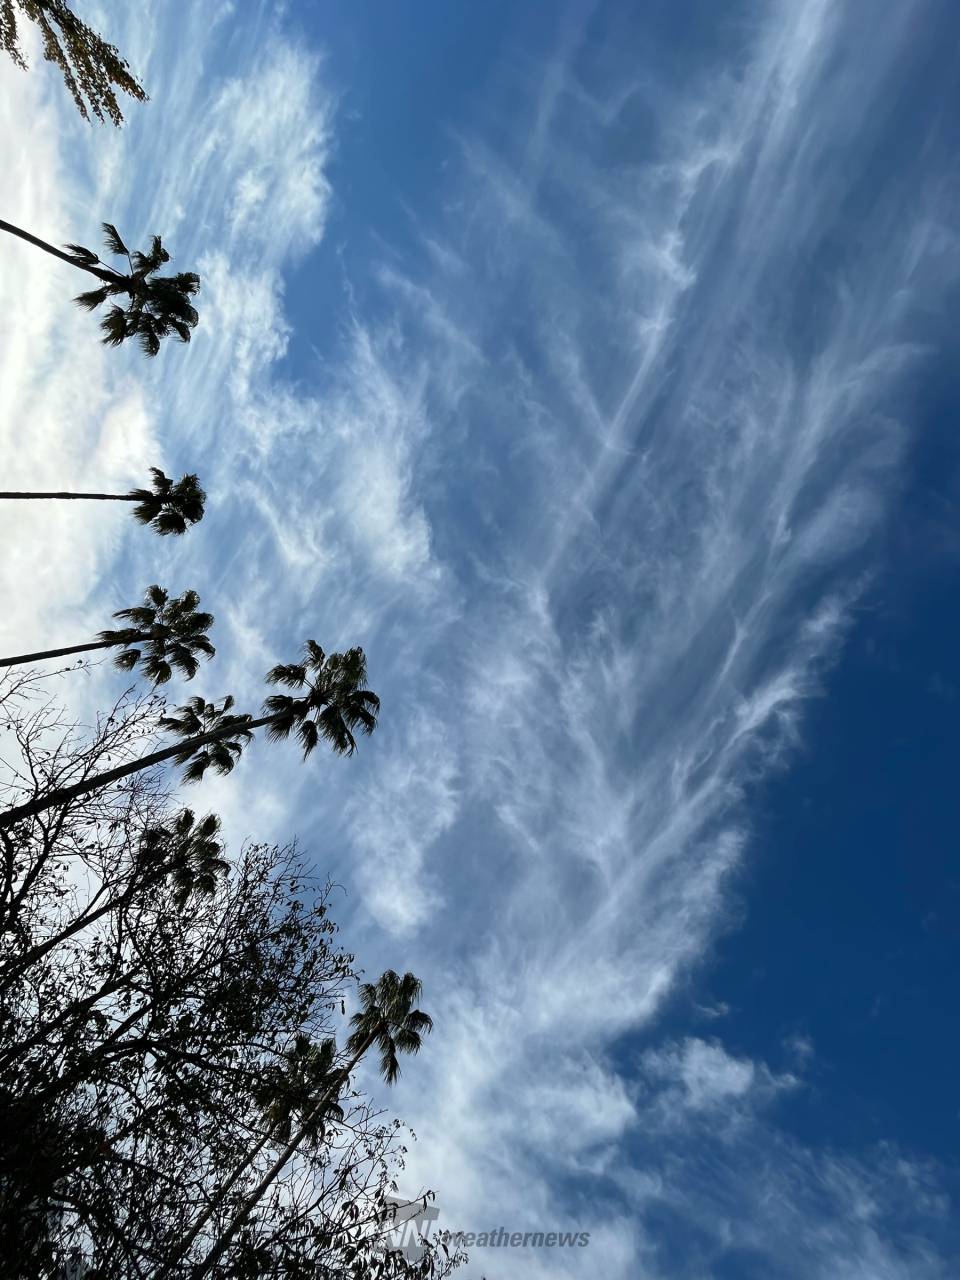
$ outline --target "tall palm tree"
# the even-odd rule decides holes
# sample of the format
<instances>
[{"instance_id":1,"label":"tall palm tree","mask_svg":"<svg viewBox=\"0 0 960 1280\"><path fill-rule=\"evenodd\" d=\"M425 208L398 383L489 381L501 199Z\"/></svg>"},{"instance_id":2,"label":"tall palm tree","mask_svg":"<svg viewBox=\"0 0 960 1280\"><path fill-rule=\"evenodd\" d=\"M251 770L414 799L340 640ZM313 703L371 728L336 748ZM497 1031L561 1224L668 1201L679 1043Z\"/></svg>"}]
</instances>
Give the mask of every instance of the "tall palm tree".
<instances>
[{"instance_id":1,"label":"tall palm tree","mask_svg":"<svg viewBox=\"0 0 960 1280\"><path fill-rule=\"evenodd\" d=\"M185 781L200 781L209 767L224 775L230 772L256 729L266 727L270 739L285 740L296 729L306 759L322 739L328 743L336 755L350 756L356 749L356 733L372 734L381 704L376 694L365 688L366 662L362 648L327 655L315 641L307 640L302 663L276 666L267 675L268 682L299 689L303 696L271 695L263 703L264 715L259 718L233 712L234 699L228 695L219 706L196 695L174 715L160 719L160 727L178 736L182 741L68 786L55 788L0 814L0 830L34 815L169 760L186 765Z\"/></svg>"},{"instance_id":2,"label":"tall palm tree","mask_svg":"<svg viewBox=\"0 0 960 1280\"><path fill-rule=\"evenodd\" d=\"M336 1042L328 1038L318 1044L305 1035L297 1034L279 1063L274 1064L261 1076L253 1100L261 1107L270 1138L287 1144L292 1135L294 1120L297 1115L304 1119L309 1115L315 1115L306 1140L316 1143L322 1137L324 1116L315 1113L314 1102L320 1090L327 1087L335 1072ZM343 1114L339 1107L333 1106L328 1114L342 1118Z\"/></svg>"},{"instance_id":3,"label":"tall palm tree","mask_svg":"<svg viewBox=\"0 0 960 1280\"><path fill-rule=\"evenodd\" d=\"M147 356L158 355L162 339L172 333L183 343L188 343L200 317L190 300L200 289L199 275L192 272L164 275L154 274L171 259L158 236L154 235L147 253L128 250L114 225L102 223L106 246L111 253L127 259L129 270L124 273L105 264L95 253L81 245L69 244L61 249L10 223L0 220L1 229L98 278L102 282L98 288L78 294L74 299L85 310L92 311L111 299L124 299L124 306L113 304L101 320L102 340L106 345L117 346L134 336Z\"/></svg>"},{"instance_id":4,"label":"tall palm tree","mask_svg":"<svg viewBox=\"0 0 960 1280\"><path fill-rule=\"evenodd\" d=\"M172 599L164 588L153 584L145 591L143 605L118 611L112 616L132 623L128 627L100 632L96 641L0 659L0 667L20 665L51 658L111 648L122 648L113 660L120 670L132 671L139 666L148 679L155 684L167 683L175 669L187 680L192 679L199 668L199 654L211 658L216 652L206 633L214 623L213 615L198 610L199 595L191 589Z\"/></svg>"},{"instance_id":5,"label":"tall palm tree","mask_svg":"<svg viewBox=\"0 0 960 1280\"><path fill-rule=\"evenodd\" d=\"M122 494L61 491L0 491L0 500L100 500L134 502L138 504L131 512L138 523L149 526L160 535L176 534L180 535L203 518L206 496L195 474L185 474L179 481L173 482L159 468L150 467L151 485L150 489L138 488Z\"/></svg>"},{"instance_id":6,"label":"tall palm tree","mask_svg":"<svg viewBox=\"0 0 960 1280\"><path fill-rule=\"evenodd\" d=\"M342 1073L335 1068L336 1044L332 1038L316 1044L304 1035L298 1035L283 1057L282 1066L275 1066L266 1072L254 1096L255 1103L263 1108L264 1132L239 1165L220 1187L156 1279L165 1280L187 1254L202 1230L226 1200L232 1189L269 1143L278 1140L286 1145L293 1137L293 1117L299 1113L307 1130L303 1139L316 1143L322 1138L327 1119L342 1121L344 1112L332 1096L322 1111L314 1104L319 1094L331 1095L330 1083L340 1081Z\"/></svg>"},{"instance_id":7,"label":"tall palm tree","mask_svg":"<svg viewBox=\"0 0 960 1280\"><path fill-rule=\"evenodd\" d=\"M422 1046L422 1036L432 1030L432 1021L428 1015L415 1008L414 1003L422 996L422 983L409 971L401 977L388 969L375 984L362 984L360 989L361 1009L350 1019L353 1030L346 1047L357 1062L374 1044L378 1048L380 1059L379 1071L387 1084L393 1085L401 1073L397 1053L417 1054Z\"/></svg>"},{"instance_id":8,"label":"tall palm tree","mask_svg":"<svg viewBox=\"0 0 960 1280\"><path fill-rule=\"evenodd\" d=\"M388 969L375 984L362 984L360 990L361 1008L350 1020L354 1029L347 1043L347 1051L351 1056L343 1067L335 1071L328 1069L332 1063L333 1042L325 1042L316 1055L327 1069L324 1089L306 1110L300 1100L301 1123L292 1133L272 1166L246 1198L193 1273L193 1280L202 1280L215 1267L237 1232L303 1142L317 1134L334 1107L342 1115L337 1101L363 1056L375 1045L379 1050L381 1074L388 1084L394 1084L400 1073L398 1053L419 1053L425 1035L432 1030L432 1019L414 1005L423 992L420 980L408 972L401 976ZM185 1254L244 1170L248 1168L268 1140L277 1136L275 1129L258 1144L239 1171L233 1175L189 1233L169 1267L175 1266Z\"/></svg>"},{"instance_id":9,"label":"tall palm tree","mask_svg":"<svg viewBox=\"0 0 960 1280\"><path fill-rule=\"evenodd\" d=\"M116 48L78 18L63 0L0 0L0 47L8 52L19 67L26 69L27 64L19 45L17 9L39 27L45 59L57 65L81 115L89 121L91 112L102 123L106 117L119 127L123 119L114 86L138 101L145 101L147 95Z\"/></svg>"}]
</instances>

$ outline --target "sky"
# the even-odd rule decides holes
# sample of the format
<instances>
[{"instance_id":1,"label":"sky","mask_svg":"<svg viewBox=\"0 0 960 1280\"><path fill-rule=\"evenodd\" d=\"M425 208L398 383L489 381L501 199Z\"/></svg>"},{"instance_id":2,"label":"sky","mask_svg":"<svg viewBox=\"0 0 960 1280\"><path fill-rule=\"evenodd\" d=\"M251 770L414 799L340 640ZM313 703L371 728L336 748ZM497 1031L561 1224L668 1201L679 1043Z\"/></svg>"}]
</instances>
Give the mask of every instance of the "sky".
<instances>
[{"instance_id":1,"label":"sky","mask_svg":"<svg viewBox=\"0 0 960 1280\"><path fill-rule=\"evenodd\" d=\"M207 518L174 546L139 531L121 510L0 511L0 642L22 649L82 641L151 582L196 590L216 616L217 657L188 690L257 708L265 670L313 637L328 649L364 645L382 724L354 759L300 762L294 746L255 745L230 779L206 781L189 802L218 810L231 840L297 838L315 867L342 884L342 932L368 973L409 968L422 977L436 1032L386 1102L416 1130L404 1191L433 1186L444 1228L590 1232L585 1248L475 1250L465 1276L527 1280L948 1280L960 1271L956 989L960 961L957 746L960 545L958 411L960 12L951 0L766 0L458 4L225 0L104 0L83 10L120 47L151 95L119 132L84 125L51 67L0 65L1 216L53 241L93 244L104 218L139 245L153 232L203 281L195 339L148 362L134 349L104 350L94 321L69 303L77 273L15 240L0 246L0 446L7 488L127 489L151 467L198 472L210 496ZM103 675L78 685L78 702L104 697Z\"/></svg>"}]
</instances>

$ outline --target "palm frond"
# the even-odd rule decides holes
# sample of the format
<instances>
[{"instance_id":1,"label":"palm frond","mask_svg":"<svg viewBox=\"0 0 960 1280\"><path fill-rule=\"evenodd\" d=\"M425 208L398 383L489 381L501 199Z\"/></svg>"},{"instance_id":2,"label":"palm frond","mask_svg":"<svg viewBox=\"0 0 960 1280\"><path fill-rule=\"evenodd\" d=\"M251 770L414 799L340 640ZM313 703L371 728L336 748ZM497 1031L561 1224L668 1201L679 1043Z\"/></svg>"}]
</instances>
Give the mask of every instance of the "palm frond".
<instances>
[{"instance_id":1,"label":"palm frond","mask_svg":"<svg viewBox=\"0 0 960 1280\"><path fill-rule=\"evenodd\" d=\"M191 272L179 273L170 279L173 285L181 295L194 296L199 292L200 286L200 278L196 273Z\"/></svg>"},{"instance_id":2,"label":"palm frond","mask_svg":"<svg viewBox=\"0 0 960 1280\"><path fill-rule=\"evenodd\" d=\"M273 667L266 675L266 681L271 684L280 684L292 688L302 688L306 681L306 669L304 665L290 664L280 664Z\"/></svg>"},{"instance_id":3,"label":"palm frond","mask_svg":"<svg viewBox=\"0 0 960 1280\"><path fill-rule=\"evenodd\" d=\"M85 310L92 311L106 301L111 294L107 285L96 289L80 293L73 298L73 301Z\"/></svg>"},{"instance_id":4,"label":"palm frond","mask_svg":"<svg viewBox=\"0 0 960 1280\"><path fill-rule=\"evenodd\" d=\"M149 357L154 357L159 354L160 348L160 338L153 325L145 325L139 330L138 339L142 352Z\"/></svg>"},{"instance_id":5,"label":"palm frond","mask_svg":"<svg viewBox=\"0 0 960 1280\"><path fill-rule=\"evenodd\" d=\"M356 750L356 742L339 709L336 705L324 707L317 718L319 733L331 746L338 755L351 756Z\"/></svg>"},{"instance_id":6,"label":"palm frond","mask_svg":"<svg viewBox=\"0 0 960 1280\"><path fill-rule=\"evenodd\" d=\"M126 671L131 671L135 669L141 658L141 651L136 649L127 649L116 655L113 660L116 667L121 670Z\"/></svg>"},{"instance_id":7,"label":"palm frond","mask_svg":"<svg viewBox=\"0 0 960 1280\"><path fill-rule=\"evenodd\" d=\"M171 664L160 657L150 654L145 660L143 666L144 672L151 681L157 685L168 683L173 674Z\"/></svg>"},{"instance_id":8,"label":"palm frond","mask_svg":"<svg viewBox=\"0 0 960 1280\"><path fill-rule=\"evenodd\" d=\"M80 265L89 266L97 264L100 260L97 255L85 247L81 245L69 243L63 247L71 256L75 258Z\"/></svg>"},{"instance_id":9,"label":"palm frond","mask_svg":"<svg viewBox=\"0 0 960 1280\"><path fill-rule=\"evenodd\" d=\"M154 488L154 493L157 498L165 498L170 492L173 486L173 482L165 474L161 469L151 466L149 470Z\"/></svg>"},{"instance_id":10,"label":"palm frond","mask_svg":"<svg viewBox=\"0 0 960 1280\"><path fill-rule=\"evenodd\" d=\"M118 346L122 343L127 335L126 317L124 312L119 306L112 306L100 321L100 327L104 335L102 340L105 345Z\"/></svg>"},{"instance_id":11,"label":"palm frond","mask_svg":"<svg viewBox=\"0 0 960 1280\"><path fill-rule=\"evenodd\" d=\"M318 745L320 734L316 722L312 720L306 719L300 722L297 727L297 733L300 740L303 752L303 758L306 759Z\"/></svg>"},{"instance_id":12,"label":"palm frond","mask_svg":"<svg viewBox=\"0 0 960 1280\"><path fill-rule=\"evenodd\" d=\"M175 645L169 652L169 662L188 680L192 679L199 669L199 662L190 649L183 645Z\"/></svg>"},{"instance_id":13,"label":"palm frond","mask_svg":"<svg viewBox=\"0 0 960 1280\"><path fill-rule=\"evenodd\" d=\"M321 646L311 639L307 639L304 646L306 658L313 670L319 672L323 667L326 657L325 653Z\"/></svg>"},{"instance_id":14,"label":"palm frond","mask_svg":"<svg viewBox=\"0 0 960 1280\"><path fill-rule=\"evenodd\" d=\"M112 224L105 222L102 225L105 244L109 252L118 256L128 256L129 252L120 235L116 227Z\"/></svg>"},{"instance_id":15,"label":"palm frond","mask_svg":"<svg viewBox=\"0 0 960 1280\"><path fill-rule=\"evenodd\" d=\"M151 523L155 531L162 536L173 535L181 535L186 532L187 524L183 517L176 511L165 508L153 517Z\"/></svg>"},{"instance_id":16,"label":"palm frond","mask_svg":"<svg viewBox=\"0 0 960 1280\"><path fill-rule=\"evenodd\" d=\"M216 653L215 647L206 635L191 633L188 642L193 649L201 653L211 659ZM202 615L208 618L209 615Z\"/></svg>"},{"instance_id":17,"label":"palm frond","mask_svg":"<svg viewBox=\"0 0 960 1280\"><path fill-rule=\"evenodd\" d=\"M155 618L155 609L145 606L134 606L126 609L115 611L112 617L130 621L136 629L142 631L152 626ZM102 633L105 638L112 633Z\"/></svg>"}]
</instances>

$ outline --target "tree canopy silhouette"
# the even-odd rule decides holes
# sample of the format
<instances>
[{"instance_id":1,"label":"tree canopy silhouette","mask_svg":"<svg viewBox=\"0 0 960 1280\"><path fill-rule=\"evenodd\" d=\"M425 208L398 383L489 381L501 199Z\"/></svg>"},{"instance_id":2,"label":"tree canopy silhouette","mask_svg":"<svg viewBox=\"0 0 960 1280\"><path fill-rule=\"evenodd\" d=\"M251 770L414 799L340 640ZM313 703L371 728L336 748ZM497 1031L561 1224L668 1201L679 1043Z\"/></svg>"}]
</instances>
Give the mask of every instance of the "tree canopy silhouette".
<instances>
[{"instance_id":1,"label":"tree canopy silhouette","mask_svg":"<svg viewBox=\"0 0 960 1280\"><path fill-rule=\"evenodd\" d=\"M144 604L115 612L114 618L130 622L132 626L100 632L96 640L82 644L0 658L0 667L19 666L51 658L67 656L109 648L122 648L113 661L120 670L131 671L140 668L145 676L155 684L167 683L176 669L186 680L192 679L199 667L199 656L213 657L215 650L206 633L213 625L213 615L199 610L199 596L192 589L172 599L164 588L153 584L144 592Z\"/></svg>"},{"instance_id":2,"label":"tree canopy silhouette","mask_svg":"<svg viewBox=\"0 0 960 1280\"><path fill-rule=\"evenodd\" d=\"M0 491L0 500L83 500L137 502L132 514L137 522L150 527L160 535L182 535L187 528L199 522L204 515L206 495L195 474L187 474L175 483L158 468L150 467L151 488L137 488L122 494L90 492L58 491Z\"/></svg>"},{"instance_id":3,"label":"tree canopy silhouette","mask_svg":"<svg viewBox=\"0 0 960 1280\"><path fill-rule=\"evenodd\" d=\"M397 1187L403 1164L399 1122L386 1123L358 1089L353 1071L369 1047L414 1051L429 1020L412 1007L420 989L416 979L389 974L360 991L361 1012L347 1038L343 1004L357 980L352 957L340 947L329 914L330 888L314 881L295 849L248 843L228 858L215 817L176 809L156 773L139 773L125 788L88 794L47 821L0 837L0 1269L13 1280L84 1275L121 1280L152 1278L374 1276L382 1280L440 1280L459 1262L436 1240L411 1255L396 1247ZM0 721L39 779L56 768L93 770L151 723L155 700L116 705L95 734L71 732L49 696L36 708L52 681L0 682ZM9 782L9 745L0 764L0 800ZM430 1194L420 1192L405 1206L414 1210Z\"/></svg>"},{"instance_id":4,"label":"tree canopy silhouette","mask_svg":"<svg viewBox=\"0 0 960 1280\"><path fill-rule=\"evenodd\" d=\"M150 357L158 354L162 340L172 334L186 344L198 322L198 314L191 300L200 290L199 276L192 272L163 275L156 274L171 258L158 235L154 235L146 252L128 250L116 227L109 223L101 224L109 253L127 259L128 271L120 271L103 262L92 250L77 244L68 244L62 249L9 222L0 220L0 229L98 278L101 282L100 287L78 294L73 300L85 310L94 311L107 302L113 301L101 320L102 342L117 347L130 338L136 338L143 352ZM124 305L118 305L116 299L124 299Z\"/></svg>"},{"instance_id":5,"label":"tree canopy silhouette","mask_svg":"<svg viewBox=\"0 0 960 1280\"><path fill-rule=\"evenodd\" d=\"M116 126L122 125L123 117L117 96L117 89L140 102L146 101L147 95L116 48L80 19L63 0L0 0L0 45L22 70L28 66L20 44L19 15L24 16L38 27L41 36L44 58L58 67L80 113L88 122L92 115L103 123L107 118Z\"/></svg>"}]
</instances>

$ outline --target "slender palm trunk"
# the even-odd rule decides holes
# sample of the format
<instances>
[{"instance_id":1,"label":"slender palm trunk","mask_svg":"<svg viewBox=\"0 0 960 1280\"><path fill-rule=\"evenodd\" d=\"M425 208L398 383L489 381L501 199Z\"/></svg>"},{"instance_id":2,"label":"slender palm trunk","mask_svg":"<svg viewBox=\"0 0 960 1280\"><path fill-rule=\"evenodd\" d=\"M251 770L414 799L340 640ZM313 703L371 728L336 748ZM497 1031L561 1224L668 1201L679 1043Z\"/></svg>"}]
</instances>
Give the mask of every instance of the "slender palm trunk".
<instances>
[{"instance_id":1,"label":"slender palm trunk","mask_svg":"<svg viewBox=\"0 0 960 1280\"><path fill-rule=\"evenodd\" d=\"M14 235L75 267L82 269L95 276L106 283L114 284L123 278L116 273L79 262L68 253L22 229L1 219L0 229Z\"/></svg>"},{"instance_id":2,"label":"slender palm trunk","mask_svg":"<svg viewBox=\"0 0 960 1280\"><path fill-rule=\"evenodd\" d=\"M164 1280L188 1253L194 1242L206 1224L213 1216L239 1179L255 1160L272 1137L272 1131L268 1131L261 1138L229 1178L220 1188L209 1205L181 1243L174 1256L160 1273L158 1280Z\"/></svg>"},{"instance_id":3,"label":"slender palm trunk","mask_svg":"<svg viewBox=\"0 0 960 1280\"><path fill-rule=\"evenodd\" d=\"M8 828L18 822L92 791L98 790L142 770L174 758L186 752L192 754L202 747L235 733L237 729L252 730L271 723L281 716L273 715L221 728L186 740L82 781L71 786L55 789L28 802L14 807L0 814L0 829Z\"/></svg>"},{"instance_id":4,"label":"slender palm trunk","mask_svg":"<svg viewBox=\"0 0 960 1280\"><path fill-rule=\"evenodd\" d=\"M65 500L104 500L127 501L141 501L141 496L133 494L81 493L63 491L45 492L5 491L0 493L0 500L48 499Z\"/></svg>"},{"instance_id":5,"label":"slender palm trunk","mask_svg":"<svg viewBox=\"0 0 960 1280\"><path fill-rule=\"evenodd\" d=\"M219 1261L232 1239L297 1150L315 1122L338 1097L341 1089L376 1038L376 1032L371 1032L346 1066L336 1074L331 1085L307 1114L271 1167L247 1197L200 1264L194 1270L192 1280L202 1280ZM190 1233L163 1275L180 1262L206 1223L212 1216L241 1175L253 1162L268 1140L268 1134L257 1146L218 1194Z\"/></svg>"},{"instance_id":6,"label":"slender palm trunk","mask_svg":"<svg viewBox=\"0 0 960 1280\"><path fill-rule=\"evenodd\" d=\"M118 641L112 640L94 642L2 658L0 658L0 667L6 667L30 663L50 658L60 657L117 646ZM142 640L151 638L145 633L130 639L130 643L136 643Z\"/></svg>"}]
</instances>

